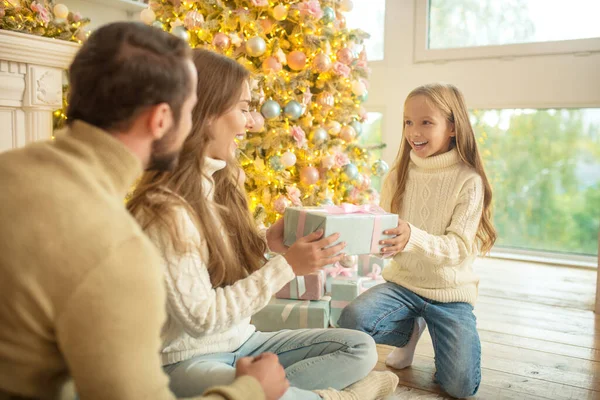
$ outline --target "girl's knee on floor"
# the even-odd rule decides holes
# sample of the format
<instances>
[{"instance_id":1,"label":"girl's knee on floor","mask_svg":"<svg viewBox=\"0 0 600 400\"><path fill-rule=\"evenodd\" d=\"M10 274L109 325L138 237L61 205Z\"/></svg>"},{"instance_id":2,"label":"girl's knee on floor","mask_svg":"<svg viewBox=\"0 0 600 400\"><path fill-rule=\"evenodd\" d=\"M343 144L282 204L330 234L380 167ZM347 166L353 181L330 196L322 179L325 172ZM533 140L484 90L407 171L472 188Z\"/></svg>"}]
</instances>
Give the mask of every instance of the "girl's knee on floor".
<instances>
[{"instance_id":1,"label":"girl's knee on floor","mask_svg":"<svg viewBox=\"0 0 600 400\"><path fill-rule=\"evenodd\" d=\"M462 368L453 368L446 371L437 371L436 376L438 382L444 391L452 397L461 399L475 395L479 388L481 380L481 373L480 368L472 366L468 367Z\"/></svg>"}]
</instances>

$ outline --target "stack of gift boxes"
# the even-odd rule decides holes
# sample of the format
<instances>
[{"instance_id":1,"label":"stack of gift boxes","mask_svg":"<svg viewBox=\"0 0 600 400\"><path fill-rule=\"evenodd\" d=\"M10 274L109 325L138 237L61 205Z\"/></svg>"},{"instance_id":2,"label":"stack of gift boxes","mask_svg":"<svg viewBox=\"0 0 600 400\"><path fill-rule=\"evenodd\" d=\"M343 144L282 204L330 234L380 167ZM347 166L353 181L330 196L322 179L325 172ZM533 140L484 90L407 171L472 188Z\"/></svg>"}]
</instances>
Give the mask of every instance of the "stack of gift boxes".
<instances>
[{"instance_id":1,"label":"stack of gift boxes","mask_svg":"<svg viewBox=\"0 0 600 400\"><path fill-rule=\"evenodd\" d=\"M337 327L337 321L344 307L366 290L376 285L384 282L380 275L386 261L379 257L380 249L379 241L387 237L382 232L397 226L397 215L386 213L379 209L371 206L361 206L343 205L337 207L313 208L287 208L284 217L284 243L289 246L298 238L320 229L324 230L324 238L336 232L341 234L339 240L347 243L344 253L348 255L343 263L329 266L319 272L301 277L296 277L277 293L267 306L253 316L252 321L258 330L267 332L289 329Z\"/></svg>"}]
</instances>

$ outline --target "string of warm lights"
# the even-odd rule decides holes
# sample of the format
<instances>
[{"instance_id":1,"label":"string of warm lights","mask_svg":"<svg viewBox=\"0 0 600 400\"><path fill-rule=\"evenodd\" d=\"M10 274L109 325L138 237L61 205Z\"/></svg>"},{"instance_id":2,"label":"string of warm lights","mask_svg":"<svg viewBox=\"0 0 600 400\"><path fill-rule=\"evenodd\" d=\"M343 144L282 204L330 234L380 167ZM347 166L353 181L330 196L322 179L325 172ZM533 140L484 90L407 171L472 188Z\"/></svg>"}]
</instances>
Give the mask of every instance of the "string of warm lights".
<instances>
[{"instance_id":1,"label":"string of warm lights","mask_svg":"<svg viewBox=\"0 0 600 400\"><path fill-rule=\"evenodd\" d=\"M352 0L210 0L197 1L151 0L149 8L142 11L140 18L146 23L167 31L188 41L192 47L205 47L234 58L251 71L253 78L253 102L257 108L252 114L257 123L238 148L239 160L246 176L246 186L252 208L260 221L271 223L290 205L329 205L343 202L362 203L377 203L380 195L370 186L370 174L380 176L387 172L387 165L381 160L374 159L370 149L358 143L367 114L362 104L367 99L369 69L362 42L370 36L361 30L347 29L344 14L352 10Z\"/></svg>"}]
</instances>

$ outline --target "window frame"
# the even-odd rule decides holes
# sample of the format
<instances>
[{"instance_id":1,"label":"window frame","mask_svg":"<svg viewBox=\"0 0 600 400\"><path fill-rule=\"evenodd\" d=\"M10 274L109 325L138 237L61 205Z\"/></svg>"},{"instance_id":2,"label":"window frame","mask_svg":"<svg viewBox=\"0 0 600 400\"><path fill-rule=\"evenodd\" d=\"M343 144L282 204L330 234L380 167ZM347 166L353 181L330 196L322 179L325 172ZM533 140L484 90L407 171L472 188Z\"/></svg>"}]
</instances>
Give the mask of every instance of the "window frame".
<instances>
[{"instance_id":1,"label":"window frame","mask_svg":"<svg viewBox=\"0 0 600 400\"><path fill-rule=\"evenodd\" d=\"M415 0L415 26L414 63L443 62L456 60L497 58L504 59L510 59L518 57L558 54L572 54L576 56L583 56L600 51L600 37L594 38L513 44L437 49L428 49L429 16L430 0Z\"/></svg>"}]
</instances>

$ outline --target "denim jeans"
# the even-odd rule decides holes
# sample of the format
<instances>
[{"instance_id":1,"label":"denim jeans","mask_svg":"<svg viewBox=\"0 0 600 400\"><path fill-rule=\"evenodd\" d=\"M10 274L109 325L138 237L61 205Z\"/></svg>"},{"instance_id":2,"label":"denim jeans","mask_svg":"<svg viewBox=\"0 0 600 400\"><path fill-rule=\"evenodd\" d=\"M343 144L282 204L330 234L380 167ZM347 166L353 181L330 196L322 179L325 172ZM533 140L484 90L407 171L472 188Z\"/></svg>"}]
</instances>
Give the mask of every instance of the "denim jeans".
<instances>
[{"instance_id":1,"label":"denim jeans","mask_svg":"<svg viewBox=\"0 0 600 400\"><path fill-rule=\"evenodd\" d=\"M424 298L397 284L390 281L372 288L357 298L343 310L338 322L340 327L366 332L375 339L376 343L402 347L406 345L411 335L416 317L423 317L427 324L434 348L436 372L435 379L447 393L453 397L460 398L471 396L477 392L481 379L481 344L476 328L476 318L473 313L473 307L467 303L441 303Z\"/></svg>"},{"instance_id":2,"label":"denim jeans","mask_svg":"<svg viewBox=\"0 0 600 400\"><path fill-rule=\"evenodd\" d=\"M342 389L365 377L374 367L378 358L375 343L372 338L365 334L354 330L336 329L302 329L300 330L287 330L269 333L256 332L238 349L232 353L219 353L197 356L185 361L165 366L164 370L170 376L170 388L177 397L189 397L201 395L208 387L231 384L235 378L235 364L239 358L269 352L277 354L291 385L281 400L316 400L322 398L311 390L333 388Z\"/></svg>"}]
</instances>

